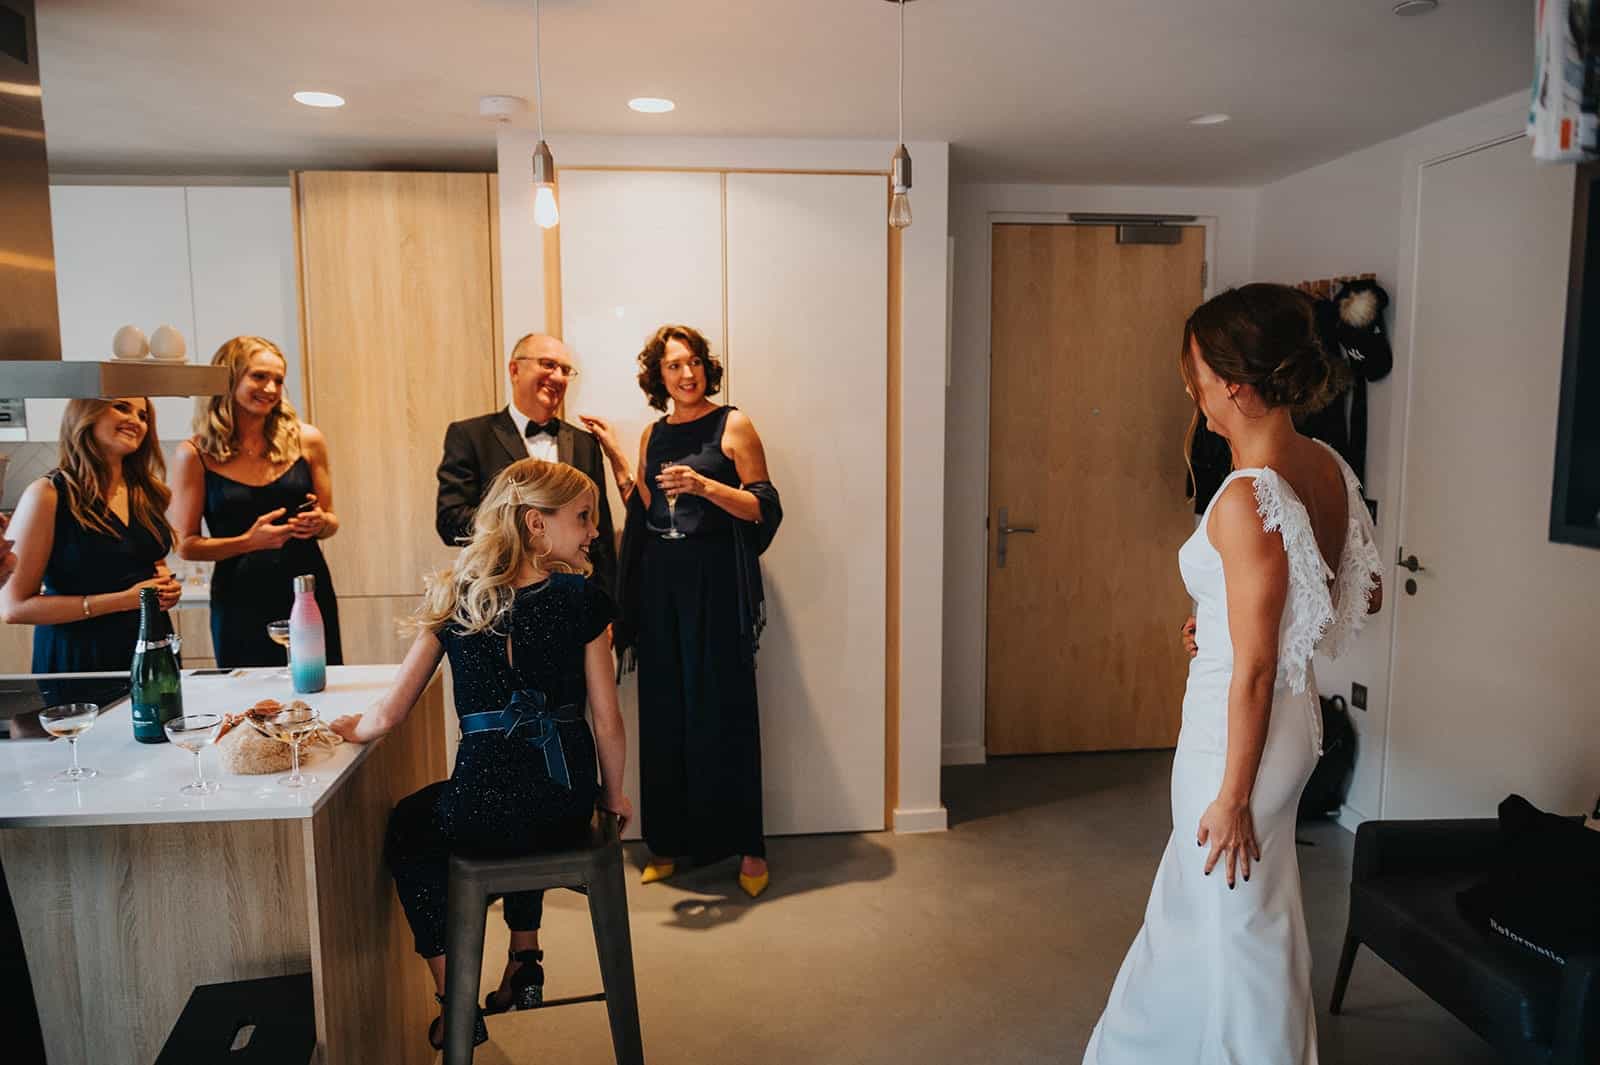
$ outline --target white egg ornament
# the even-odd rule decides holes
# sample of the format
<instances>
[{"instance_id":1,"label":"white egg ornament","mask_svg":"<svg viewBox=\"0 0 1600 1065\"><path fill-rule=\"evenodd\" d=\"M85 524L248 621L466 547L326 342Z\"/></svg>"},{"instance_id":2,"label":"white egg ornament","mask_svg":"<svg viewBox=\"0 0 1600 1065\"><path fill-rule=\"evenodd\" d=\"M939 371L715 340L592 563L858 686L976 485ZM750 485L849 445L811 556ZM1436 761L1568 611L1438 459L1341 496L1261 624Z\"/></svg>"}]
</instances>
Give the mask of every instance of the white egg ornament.
<instances>
[{"instance_id":1,"label":"white egg ornament","mask_svg":"<svg viewBox=\"0 0 1600 1065\"><path fill-rule=\"evenodd\" d=\"M120 360L141 360L149 353L150 347L145 334L141 329L133 325L125 325L115 332L112 347L113 357Z\"/></svg>"},{"instance_id":2,"label":"white egg ornament","mask_svg":"<svg viewBox=\"0 0 1600 1065\"><path fill-rule=\"evenodd\" d=\"M187 346L183 335L173 327L163 324L150 337L150 348L152 355L157 359L165 361L185 361L187 353Z\"/></svg>"}]
</instances>

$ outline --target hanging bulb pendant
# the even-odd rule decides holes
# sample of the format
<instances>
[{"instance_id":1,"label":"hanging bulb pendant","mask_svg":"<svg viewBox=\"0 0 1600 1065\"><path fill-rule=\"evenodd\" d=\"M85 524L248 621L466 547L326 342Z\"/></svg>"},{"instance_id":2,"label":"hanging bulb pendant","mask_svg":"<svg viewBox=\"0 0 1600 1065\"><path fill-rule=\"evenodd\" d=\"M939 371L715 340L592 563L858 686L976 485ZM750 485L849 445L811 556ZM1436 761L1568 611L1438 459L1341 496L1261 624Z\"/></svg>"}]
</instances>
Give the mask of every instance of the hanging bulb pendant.
<instances>
[{"instance_id":1,"label":"hanging bulb pendant","mask_svg":"<svg viewBox=\"0 0 1600 1065\"><path fill-rule=\"evenodd\" d=\"M912 184L911 158L904 142L904 52L905 48L904 25L904 7L906 0L890 0L897 4L899 20L897 102L897 125L899 142L891 160L891 181L892 193L888 219L890 226L896 229L903 229L912 225L912 213L908 194Z\"/></svg>"},{"instance_id":2,"label":"hanging bulb pendant","mask_svg":"<svg viewBox=\"0 0 1600 1065\"><path fill-rule=\"evenodd\" d=\"M542 42L539 20L539 0L534 0L535 30L535 54L534 58L538 139L532 158L533 178L536 189L534 213L536 223L543 229L551 229L559 223L559 214L555 190L555 167L552 154L544 138L542 75L540 57Z\"/></svg>"},{"instance_id":3,"label":"hanging bulb pendant","mask_svg":"<svg viewBox=\"0 0 1600 1065\"><path fill-rule=\"evenodd\" d=\"M546 142L541 138L533 152L533 174L536 191L534 214L537 225L546 229L556 226L560 220L555 191L555 169L551 152Z\"/></svg>"},{"instance_id":4,"label":"hanging bulb pendant","mask_svg":"<svg viewBox=\"0 0 1600 1065\"><path fill-rule=\"evenodd\" d=\"M912 213L908 193L912 183L912 173L911 158L905 146L901 143L892 157L891 170L892 195L889 216L889 223L893 228L902 229L912 225Z\"/></svg>"}]
</instances>

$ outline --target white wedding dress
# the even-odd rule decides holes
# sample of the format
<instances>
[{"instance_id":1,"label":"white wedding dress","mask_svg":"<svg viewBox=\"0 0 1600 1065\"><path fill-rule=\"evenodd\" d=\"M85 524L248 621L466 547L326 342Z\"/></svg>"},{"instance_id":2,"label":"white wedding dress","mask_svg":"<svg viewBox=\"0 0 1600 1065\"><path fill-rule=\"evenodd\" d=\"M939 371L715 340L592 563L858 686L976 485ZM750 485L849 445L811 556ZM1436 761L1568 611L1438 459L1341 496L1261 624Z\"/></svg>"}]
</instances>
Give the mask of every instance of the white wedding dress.
<instances>
[{"instance_id":1,"label":"white wedding dress","mask_svg":"<svg viewBox=\"0 0 1600 1065\"><path fill-rule=\"evenodd\" d=\"M1155 879L1144 920L1119 972L1085 1053L1084 1065L1316 1065L1315 1015L1295 838L1296 806L1321 749L1321 716L1311 665L1313 651L1337 655L1365 619L1368 594L1381 567L1372 523L1353 472L1336 455L1346 483L1349 519L1337 573L1328 571L1305 508L1288 483L1269 468L1236 471L1227 480L1252 478L1264 529L1281 533L1289 565L1289 588L1282 621L1277 680L1265 746L1250 805L1262 857L1230 891L1220 862L1210 877L1202 874L1208 850L1195 844L1200 817L1219 792L1226 759L1228 694L1233 660L1222 560L1205 531L1211 508L1179 553L1179 567L1196 607L1198 655L1191 661L1171 785L1173 829Z\"/></svg>"}]
</instances>

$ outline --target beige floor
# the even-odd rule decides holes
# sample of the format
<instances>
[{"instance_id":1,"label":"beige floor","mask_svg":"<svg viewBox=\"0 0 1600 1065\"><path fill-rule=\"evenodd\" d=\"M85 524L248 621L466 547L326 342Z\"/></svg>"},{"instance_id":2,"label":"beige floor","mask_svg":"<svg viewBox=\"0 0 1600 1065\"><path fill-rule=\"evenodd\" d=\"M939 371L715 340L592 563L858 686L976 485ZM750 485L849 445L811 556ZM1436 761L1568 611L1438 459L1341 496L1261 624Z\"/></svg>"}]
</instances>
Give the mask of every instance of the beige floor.
<instances>
[{"instance_id":1,"label":"beige floor","mask_svg":"<svg viewBox=\"0 0 1600 1065\"><path fill-rule=\"evenodd\" d=\"M1136 753L1004 760L945 773L952 831L926 836L875 835L791 838L771 842L774 888L755 904L736 892L732 862L645 889L630 875L633 935L647 1060L653 1065L854 1065L858 1063L1076 1063L1140 915L1170 823L1165 796L1170 754ZM1357 962L1344 1017L1318 1016L1322 1065L1487 1065L1497 1060L1485 1045L1371 954ZM490 1019L491 1041L477 1051L480 1064L611 1062L603 1004L587 1004ZM1344 922L1353 837L1331 824L1306 828L1300 850L1313 948L1315 997L1324 1012ZM548 900L545 927L549 996L584 994L600 988L583 898L565 891ZM486 979L497 979L505 947L504 925L492 914Z\"/></svg>"}]
</instances>

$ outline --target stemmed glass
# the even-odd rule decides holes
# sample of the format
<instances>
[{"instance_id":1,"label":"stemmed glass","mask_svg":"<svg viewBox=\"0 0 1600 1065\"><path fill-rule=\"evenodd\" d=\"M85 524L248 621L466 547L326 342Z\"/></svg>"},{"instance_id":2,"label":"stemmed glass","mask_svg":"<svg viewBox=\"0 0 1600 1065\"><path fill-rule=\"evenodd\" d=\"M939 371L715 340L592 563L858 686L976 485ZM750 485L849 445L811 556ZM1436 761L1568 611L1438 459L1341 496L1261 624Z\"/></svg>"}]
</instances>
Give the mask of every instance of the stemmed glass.
<instances>
[{"instance_id":1,"label":"stemmed glass","mask_svg":"<svg viewBox=\"0 0 1600 1065\"><path fill-rule=\"evenodd\" d=\"M669 515L669 530L661 534L661 539L672 540L680 540L685 538L685 534L678 530L675 519L675 513L678 494L674 492L666 492L666 498ZM675 466L689 466L689 457L663 463L663 470Z\"/></svg>"},{"instance_id":2,"label":"stemmed glass","mask_svg":"<svg viewBox=\"0 0 1600 1065\"><path fill-rule=\"evenodd\" d=\"M196 714L175 718L163 724L166 735L172 743L193 753L195 757L195 780L179 789L181 793L187 795L208 795L220 789L220 783L204 780L201 755L204 748L216 742L223 718L216 714Z\"/></svg>"},{"instance_id":3,"label":"stemmed glass","mask_svg":"<svg viewBox=\"0 0 1600 1065\"><path fill-rule=\"evenodd\" d=\"M269 639L285 648L287 656L290 643L290 624L288 620L278 620L267 623L266 630ZM291 679L292 673L286 668L273 674L274 679Z\"/></svg>"},{"instance_id":4,"label":"stemmed glass","mask_svg":"<svg viewBox=\"0 0 1600 1065\"><path fill-rule=\"evenodd\" d=\"M303 737L319 728L322 723L315 710L302 706L285 710L269 719L268 724L276 738L291 745L292 755L292 771L289 777L283 778L280 783L289 788L302 788L317 781L314 776L302 774L300 770L300 750Z\"/></svg>"},{"instance_id":5,"label":"stemmed glass","mask_svg":"<svg viewBox=\"0 0 1600 1065\"><path fill-rule=\"evenodd\" d=\"M54 779L72 782L76 782L98 776L96 769L82 767L79 763L76 745L78 738L94 726L100 709L95 703L71 703L47 708L40 712L39 719L42 726L51 736L67 738L73 762L70 767L54 775Z\"/></svg>"}]
</instances>

